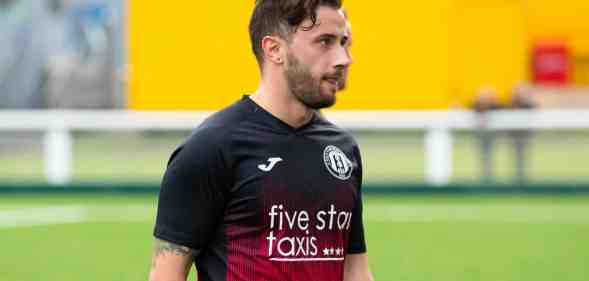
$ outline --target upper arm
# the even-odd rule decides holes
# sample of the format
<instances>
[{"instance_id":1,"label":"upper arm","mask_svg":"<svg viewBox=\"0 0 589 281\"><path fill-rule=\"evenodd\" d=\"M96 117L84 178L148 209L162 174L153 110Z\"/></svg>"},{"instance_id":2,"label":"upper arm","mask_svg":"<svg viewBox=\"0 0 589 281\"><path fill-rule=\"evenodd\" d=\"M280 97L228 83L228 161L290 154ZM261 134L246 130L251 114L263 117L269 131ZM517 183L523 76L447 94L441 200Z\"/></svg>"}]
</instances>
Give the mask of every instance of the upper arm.
<instances>
[{"instance_id":1,"label":"upper arm","mask_svg":"<svg viewBox=\"0 0 589 281\"><path fill-rule=\"evenodd\" d=\"M154 232L155 244L151 274L152 280L186 280L186 275L199 253L208 247L223 216L226 182L229 173L222 156L222 151L218 141L218 135L208 130L199 130L187 142L173 153L167 167L161 186Z\"/></svg>"},{"instance_id":2,"label":"upper arm","mask_svg":"<svg viewBox=\"0 0 589 281\"><path fill-rule=\"evenodd\" d=\"M154 242L154 250L150 274L150 281L178 281L180 280L185 281L186 279L195 256L195 251L187 247L179 245L156 238Z\"/></svg>"},{"instance_id":3,"label":"upper arm","mask_svg":"<svg viewBox=\"0 0 589 281\"><path fill-rule=\"evenodd\" d=\"M374 280L371 272L369 268L368 259L367 255L364 253L362 254L350 254L346 255L344 265L344 281L372 281Z\"/></svg>"},{"instance_id":4,"label":"upper arm","mask_svg":"<svg viewBox=\"0 0 589 281\"><path fill-rule=\"evenodd\" d=\"M200 251L208 246L223 216L225 204L225 194L228 179L231 173L227 167L222 154L222 148L219 144L217 134L208 130L201 130L196 133L182 146L173 154L164 175L159 196L156 221L154 233L155 237Z\"/></svg>"}]
</instances>

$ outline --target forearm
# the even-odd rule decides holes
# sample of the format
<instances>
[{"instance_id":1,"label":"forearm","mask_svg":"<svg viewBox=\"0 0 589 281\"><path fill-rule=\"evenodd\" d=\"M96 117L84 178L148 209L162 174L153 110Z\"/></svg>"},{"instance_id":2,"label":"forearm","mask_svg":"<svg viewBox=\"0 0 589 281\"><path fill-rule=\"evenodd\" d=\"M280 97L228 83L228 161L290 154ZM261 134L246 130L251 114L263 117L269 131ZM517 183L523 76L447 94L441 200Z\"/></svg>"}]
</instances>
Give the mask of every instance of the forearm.
<instances>
[{"instance_id":1,"label":"forearm","mask_svg":"<svg viewBox=\"0 0 589 281\"><path fill-rule=\"evenodd\" d=\"M187 279L187 274L186 276L182 276L177 274L175 276L167 275L162 272L156 272L152 271L150 272L149 281L186 281Z\"/></svg>"},{"instance_id":2,"label":"forearm","mask_svg":"<svg viewBox=\"0 0 589 281\"><path fill-rule=\"evenodd\" d=\"M348 272L348 274L345 274L344 277L344 281L374 281L374 279L371 273L369 272L358 273L352 272Z\"/></svg>"},{"instance_id":3,"label":"forearm","mask_svg":"<svg viewBox=\"0 0 589 281\"><path fill-rule=\"evenodd\" d=\"M180 272L170 271L156 269L152 269L149 276L149 281L185 281L187 280L188 272L184 273Z\"/></svg>"},{"instance_id":4,"label":"forearm","mask_svg":"<svg viewBox=\"0 0 589 281\"><path fill-rule=\"evenodd\" d=\"M375 281L369 268L368 259L367 254L351 254L346 256L344 267L344 281Z\"/></svg>"}]
</instances>

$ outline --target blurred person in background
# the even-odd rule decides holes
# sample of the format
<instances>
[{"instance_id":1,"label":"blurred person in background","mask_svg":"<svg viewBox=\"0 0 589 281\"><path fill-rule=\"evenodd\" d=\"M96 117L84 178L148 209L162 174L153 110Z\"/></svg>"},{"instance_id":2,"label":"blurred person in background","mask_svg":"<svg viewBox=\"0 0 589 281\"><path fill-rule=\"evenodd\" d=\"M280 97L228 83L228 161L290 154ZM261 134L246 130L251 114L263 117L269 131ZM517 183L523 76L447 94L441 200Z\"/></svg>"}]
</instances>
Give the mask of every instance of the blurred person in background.
<instances>
[{"instance_id":1,"label":"blurred person in background","mask_svg":"<svg viewBox=\"0 0 589 281\"><path fill-rule=\"evenodd\" d=\"M486 183L493 183L495 180L493 157L495 142L499 132L489 128L489 113L495 110L505 109L520 110L529 110L535 108L536 104L533 98L533 88L529 85L520 81L513 88L510 102L507 106L500 103L496 91L490 87L482 87L477 94L472 107L477 114L477 134L479 142L482 172L482 181ZM529 146L532 135L532 131L528 129L512 129L507 131L507 135L510 139L512 143L513 153L513 158L515 165L514 181L518 184L525 184L527 180L528 158L528 154Z\"/></svg>"},{"instance_id":2,"label":"blurred person in background","mask_svg":"<svg viewBox=\"0 0 589 281\"><path fill-rule=\"evenodd\" d=\"M496 136L496 132L490 129L489 128L489 112L495 110L502 108L501 103L500 105L496 91L490 87L486 86L480 88L475 97L472 107L477 114L477 135L479 142L482 171L482 180L486 183L492 183L494 180L493 149Z\"/></svg>"},{"instance_id":3,"label":"blurred person in background","mask_svg":"<svg viewBox=\"0 0 589 281\"><path fill-rule=\"evenodd\" d=\"M68 98L69 86L69 79L77 69L77 62L79 55L76 41L73 36L72 22L69 15L70 3L65 0L49 0L47 3L47 15L44 26L44 39L46 43L45 47L47 54L47 79L46 91L48 107L56 108L65 103L64 100Z\"/></svg>"},{"instance_id":4,"label":"blurred person in background","mask_svg":"<svg viewBox=\"0 0 589 281\"><path fill-rule=\"evenodd\" d=\"M94 0L0 0L0 108L110 108L115 107L121 98L115 96L116 82L116 51L113 27L112 8L108 1Z\"/></svg>"},{"instance_id":5,"label":"blurred person in background","mask_svg":"<svg viewBox=\"0 0 589 281\"><path fill-rule=\"evenodd\" d=\"M529 180L526 172L528 168L528 162L529 147L533 132L531 129L517 129L508 131L513 143L515 166L516 171L515 175L515 179L518 184L525 184ZM513 90L510 108L516 110L530 110L536 108L536 104L533 93L533 89L529 84L522 82L515 84Z\"/></svg>"},{"instance_id":6,"label":"blurred person in background","mask_svg":"<svg viewBox=\"0 0 589 281\"><path fill-rule=\"evenodd\" d=\"M49 46L49 69L48 102L50 107L75 108L111 108L116 106L116 99L114 91L116 80L114 36L112 21L112 8L107 1L97 1L50 0L50 11L49 22L47 30Z\"/></svg>"},{"instance_id":7,"label":"blurred person in background","mask_svg":"<svg viewBox=\"0 0 589 281\"><path fill-rule=\"evenodd\" d=\"M362 172L359 148L351 135L323 118L319 110L334 105L337 92L345 88L349 68L352 62L350 51L351 27L339 0L257 0L250 22L250 36L253 49L260 68L261 80L257 92L214 114L198 127L184 144L174 151L169 161L160 191L155 229L155 245L150 276L151 281L173 281L185 280L193 264L197 266L198 280L205 281L239 280L244 281L343 281L371 281L364 235L361 192Z\"/></svg>"},{"instance_id":8,"label":"blurred person in background","mask_svg":"<svg viewBox=\"0 0 589 281\"><path fill-rule=\"evenodd\" d=\"M44 44L41 29L43 14L43 1L31 0L0 0L0 108L44 108L46 103L42 89L46 79L45 71L46 61L46 55L43 49Z\"/></svg>"}]
</instances>

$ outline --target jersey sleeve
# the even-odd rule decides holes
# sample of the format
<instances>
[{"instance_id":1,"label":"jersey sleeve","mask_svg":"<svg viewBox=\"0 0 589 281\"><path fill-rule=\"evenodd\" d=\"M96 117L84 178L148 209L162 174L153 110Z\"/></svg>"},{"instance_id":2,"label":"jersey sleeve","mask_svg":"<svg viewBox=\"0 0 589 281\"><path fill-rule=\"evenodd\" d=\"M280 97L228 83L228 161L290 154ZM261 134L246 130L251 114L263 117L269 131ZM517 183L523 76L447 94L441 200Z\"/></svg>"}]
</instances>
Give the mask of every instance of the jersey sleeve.
<instances>
[{"instance_id":1,"label":"jersey sleeve","mask_svg":"<svg viewBox=\"0 0 589 281\"><path fill-rule=\"evenodd\" d=\"M222 137L219 137L219 130L210 130L197 130L183 145L176 149L170 158L167 168L162 181L159 197L154 236L160 239L190 248L198 252L205 248L213 236L218 225L222 219L225 202L225 192L231 175L223 152Z\"/></svg>"},{"instance_id":2,"label":"jersey sleeve","mask_svg":"<svg viewBox=\"0 0 589 281\"><path fill-rule=\"evenodd\" d=\"M366 252L366 244L364 235L363 216L363 209L361 188L362 184L362 162L359 150L356 145L354 149L354 155L357 160L358 164L358 168L356 172L358 181L357 185L358 187L358 193L356 205L354 209L352 217L352 221L349 240L347 254L358 254Z\"/></svg>"}]
</instances>

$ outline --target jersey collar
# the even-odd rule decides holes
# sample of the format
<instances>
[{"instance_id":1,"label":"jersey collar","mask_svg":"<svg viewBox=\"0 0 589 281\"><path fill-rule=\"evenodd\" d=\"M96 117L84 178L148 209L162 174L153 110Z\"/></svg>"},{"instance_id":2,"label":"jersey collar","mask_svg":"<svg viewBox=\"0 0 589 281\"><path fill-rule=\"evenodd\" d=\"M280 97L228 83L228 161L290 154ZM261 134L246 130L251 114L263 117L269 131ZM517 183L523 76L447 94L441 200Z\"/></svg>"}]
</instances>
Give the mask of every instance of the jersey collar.
<instances>
[{"instance_id":1,"label":"jersey collar","mask_svg":"<svg viewBox=\"0 0 589 281\"><path fill-rule=\"evenodd\" d=\"M298 128L293 127L275 116L260 106L251 99L249 95L245 95L242 97L242 101L246 102L254 113L256 114L256 118L264 122L270 124L274 128L291 133L298 133L302 132L311 126L317 121L318 113L314 110L313 115L309 122Z\"/></svg>"}]
</instances>

